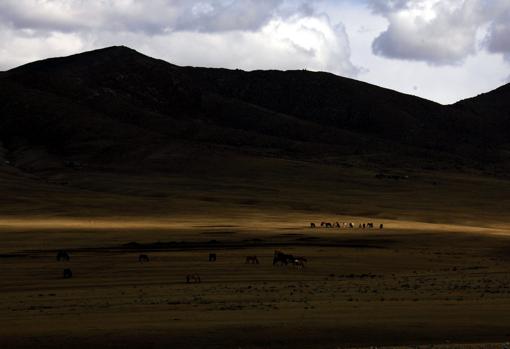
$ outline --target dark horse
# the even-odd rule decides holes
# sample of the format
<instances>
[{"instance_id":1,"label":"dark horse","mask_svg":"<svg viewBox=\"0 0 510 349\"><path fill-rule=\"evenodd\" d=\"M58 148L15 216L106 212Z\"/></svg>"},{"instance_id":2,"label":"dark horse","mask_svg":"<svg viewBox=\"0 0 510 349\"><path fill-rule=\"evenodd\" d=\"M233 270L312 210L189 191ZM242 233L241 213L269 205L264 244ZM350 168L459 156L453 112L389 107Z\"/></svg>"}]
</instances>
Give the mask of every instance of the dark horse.
<instances>
[{"instance_id":1,"label":"dark horse","mask_svg":"<svg viewBox=\"0 0 510 349\"><path fill-rule=\"evenodd\" d=\"M186 277L186 283L201 283L201 279L199 275L195 273L193 274L188 274Z\"/></svg>"},{"instance_id":2,"label":"dark horse","mask_svg":"<svg viewBox=\"0 0 510 349\"><path fill-rule=\"evenodd\" d=\"M140 254L138 260L139 258L139 261L140 263L145 262L149 262L149 258L148 255L144 254Z\"/></svg>"},{"instance_id":3,"label":"dark horse","mask_svg":"<svg viewBox=\"0 0 510 349\"><path fill-rule=\"evenodd\" d=\"M217 258L216 253L210 253L209 256L209 262L217 261L216 260Z\"/></svg>"},{"instance_id":4,"label":"dark horse","mask_svg":"<svg viewBox=\"0 0 510 349\"><path fill-rule=\"evenodd\" d=\"M274 255L273 262L273 266L278 265L287 265L293 261L295 259L293 255L282 253L284 252L275 250Z\"/></svg>"},{"instance_id":5,"label":"dark horse","mask_svg":"<svg viewBox=\"0 0 510 349\"><path fill-rule=\"evenodd\" d=\"M72 278L72 270L68 268L67 268L63 270L63 278Z\"/></svg>"},{"instance_id":6,"label":"dark horse","mask_svg":"<svg viewBox=\"0 0 510 349\"><path fill-rule=\"evenodd\" d=\"M246 262L244 263L249 264L259 264L259 262L257 256L247 256L246 258Z\"/></svg>"},{"instance_id":7,"label":"dark horse","mask_svg":"<svg viewBox=\"0 0 510 349\"><path fill-rule=\"evenodd\" d=\"M58 251L56 258L57 261L68 261L70 260L70 256L69 255L66 251L62 250Z\"/></svg>"}]
</instances>

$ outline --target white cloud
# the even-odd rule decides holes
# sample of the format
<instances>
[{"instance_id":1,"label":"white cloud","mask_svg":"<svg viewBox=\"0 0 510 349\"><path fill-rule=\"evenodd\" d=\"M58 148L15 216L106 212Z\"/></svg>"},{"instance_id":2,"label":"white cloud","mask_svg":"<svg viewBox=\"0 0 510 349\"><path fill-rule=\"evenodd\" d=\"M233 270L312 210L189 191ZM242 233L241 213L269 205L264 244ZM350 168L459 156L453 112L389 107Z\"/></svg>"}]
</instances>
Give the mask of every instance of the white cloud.
<instances>
[{"instance_id":1,"label":"white cloud","mask_svg":"<svg viewBox=\"0 0 510 349\"><path fill-rule=\"evenodd\" d=\"M490 52L503 54L508 58L510 54L510 2L504 0L370 0L369 5L374 13L384 16L388 22L388 26L373 42L372 47L375 54L385 57L421 61L435 65L451 65L462 64L466 58L477 53L480 48L486 48ZM480 31L487 29L487 34L484 40L480 40Z\"/></svg>"},{"instance_id":2,"label":"white cloud","mask_svg":"<svg viewBox=\"0 0 510 349\"><path fill-rule=\"evenodd\" d=\"M126 45L152 56L181 65L207 66L248 69L298 69L323 70L360 79L371 83L447 103L495 88L509 75L510 51L510 1L505 0L266 0L9 0L0 0L0 71L41 58L60 56L112 45Z\"/></svg>"},{"instance_id":3,"label":"white cloud","mask_svg":"<svg viewBox=\"0 0 510 349\"><path fill-rule=\"evenodd\" d=\"M459 64L468 56L475 53L477 32L484 19L479 1L463 0L413 0L381 8L380 1L373 1L379 5L372 5L375 11L386 17L389 23L388 28L374 40L372 47L375 54L388 57L424 61L431 64L443 65L448 64Z\"/></svg>"},{"instance_id":4,"label":"white cloud","mask_svg":"<svg viewBox=\"0 0 510 349\"><path fill-rule=\"evenodd\" d=\"M64 55L86 49L123 44L180 65L194 65L249 69L300 69L325 70L353 77L358 71L350 60L349 40L341 24L333 25L327 15L316 14L310 2L275 0L262 1L254 0L225 0L215 1L181 0L157 0L149 2L138 0L65 0L5 0L0 3L0 35L5 39L0 42L1 68L6 68L40 58L57 55Z\"/></svg>"}]
</instances>

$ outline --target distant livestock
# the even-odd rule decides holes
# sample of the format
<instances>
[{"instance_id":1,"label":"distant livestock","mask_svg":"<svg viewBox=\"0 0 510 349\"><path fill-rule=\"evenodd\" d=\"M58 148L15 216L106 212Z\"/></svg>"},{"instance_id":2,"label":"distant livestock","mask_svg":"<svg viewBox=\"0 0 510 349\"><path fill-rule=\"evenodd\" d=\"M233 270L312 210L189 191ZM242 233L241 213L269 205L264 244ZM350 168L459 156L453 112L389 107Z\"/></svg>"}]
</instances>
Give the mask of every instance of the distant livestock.
<instances>
[{"instance_id":1,"label":"distant livestock","mask_svg":"<svg viewBox=\"0 0 510 349\"><path fill-rule=\"evenodd\" d=\"M304 268L305 266L304 261L305 263L306 259L303 259L297 258L292 261L292 265L298 268Z\"/></svg>"},{"instance_id":2,"label":"distant livestock","mask_svg":"<svg viewBox=\"0 0 510 349\"><path fill-rule=\"evenodd\" d=\"M188 274L186 277L186 283L201 283L201 279L199 275L195 273L191 274Z\"/></svg>"},{"instance_id":3,"label":"distant livestock","mask_svg":"<svg viewBox=\"0 0 510 349\"><path fill-rule=\"evenodd\" d=\"M61 250L59 251L58 252L56 258L57 261L68 261L70 260L70 256L69 255L66 251Z\"/></svg>"},{"instance_id":4,"label":"distant livestock","mask_svg":"<svg viewBox=\"0 0 510 349\"><path fill-rule=\"evenodd\" d=\"M144 254L140 254L138 259L140 263L147 262L149 262L150 259L149 259L148 255Z\"/></svg>"},{"instance_id":5,"label":"distant livestock","mask_svg":"<svg viewBox=\"0 0 510 349\"><path fill-rule=\"evenodd\" d=\"M276 250L274 253L273 262L273 266L280 266L287 265L292 262L295 258L293 255L288 254L284 253L281 251Z\"/></svg>"},{"instance_id":6,"label":"distant livestock","mask_svg":"<svg viewBox=\"0 0 510 349\"><path fill-rule=\"evenodd\" d=\"M373 222L363 223L343 222L339 222L337 221L333 224L329 222L324 222L323 220L320 224L320 227L327 228L339 228L337 229L344 228L356 228L356 224L359 229L364 229L368 228L373 229L375 225ZM315 223L310 223L310 228L314 228L316 227ZM384 225L382 223L379 225L379 229L383 229Z\"/></svg>"},{"instance_id":7,"label":"distant livestock","mask_svg":"<svg viewBox=\"0 0 510 349\"><path fill-rule=\"evenodd\" d=\"M292 265L299 268L304 268L305 266L305 262L307 262L307 259L304 257L295 257L292 261Z\"/></svg>"},{"instance_id":8,"label":"distant livestock","mask_svg":"<svg viewBox=\"0 0 510 349\"><path fill-rule=\"evenodd\" d=\"M246 262L244 263L249 264L259 264L259 262L257 256L247 256L246 258Z\"/></svg>"}]
</instances>

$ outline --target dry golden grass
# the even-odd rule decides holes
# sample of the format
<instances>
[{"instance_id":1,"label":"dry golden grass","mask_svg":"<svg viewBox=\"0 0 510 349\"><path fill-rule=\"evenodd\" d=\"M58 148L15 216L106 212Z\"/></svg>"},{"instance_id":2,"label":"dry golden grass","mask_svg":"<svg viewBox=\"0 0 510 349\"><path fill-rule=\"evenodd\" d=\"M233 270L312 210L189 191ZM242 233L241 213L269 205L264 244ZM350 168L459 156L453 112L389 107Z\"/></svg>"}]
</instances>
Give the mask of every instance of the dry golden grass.
<instances>
[{"instance_id":1,"label":"dry golden grass","mask_svg":"<svg viewBox=\"0 0 510 349\"><path fill-rule=\"evenodd\" d=\"M510 339L510 247L508 218L510 189L506 181L472 174L415 174L410 181L379 181L370 170L347 170L325 165L310 166L291 162L275 167L276 175L259 174L242 180L217 175L206 180L191 176L117 176L93 173L68 175L66 186L31 180L23 184L15 179L1 181L3 212L0 222L0 348L170 348L324 348L441 343L502 343ZM384 223L386 229L309 229L308 224L323 221ZM275 248L309 259L304 269L271 266ZM57 249L70 250L71 262L55 262ZM185 278L188 273L199 273L203 283L186 285ZM244 264L246 255L257 255L261 265ZM62 270L68 267L74 271L73 279L62 279ZM150 255L150 263L138 263L139 252ZM207 262L210 251L218 254L218 262ZM126 246L131 241L142 245Z\"/></svg>"}]
</instances>

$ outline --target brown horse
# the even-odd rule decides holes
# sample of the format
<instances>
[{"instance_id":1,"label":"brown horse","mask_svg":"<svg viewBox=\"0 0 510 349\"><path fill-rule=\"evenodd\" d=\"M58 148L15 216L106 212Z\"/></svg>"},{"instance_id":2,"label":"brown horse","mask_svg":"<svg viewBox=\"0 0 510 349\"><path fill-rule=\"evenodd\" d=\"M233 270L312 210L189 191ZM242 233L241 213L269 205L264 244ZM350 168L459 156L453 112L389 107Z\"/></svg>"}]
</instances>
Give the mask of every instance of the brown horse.
<instances>
[{"instance_id":1,"label":"brown horse","mask_svg":"<svg viewBox=\"0 0 510 349\"><path fill-rule=\"evenodd\" d=\"M259 262L257 256L248 256L247 255L245 264L259 264Z\"/></svg>"}]
</instances>

